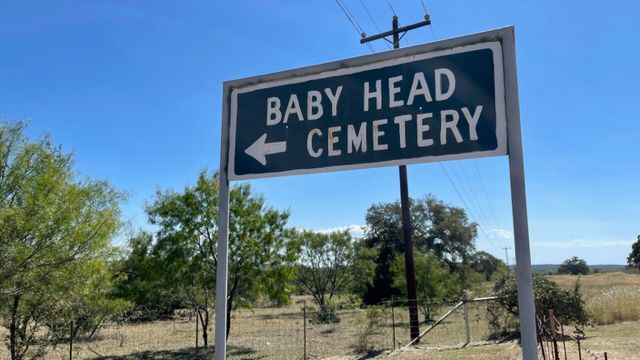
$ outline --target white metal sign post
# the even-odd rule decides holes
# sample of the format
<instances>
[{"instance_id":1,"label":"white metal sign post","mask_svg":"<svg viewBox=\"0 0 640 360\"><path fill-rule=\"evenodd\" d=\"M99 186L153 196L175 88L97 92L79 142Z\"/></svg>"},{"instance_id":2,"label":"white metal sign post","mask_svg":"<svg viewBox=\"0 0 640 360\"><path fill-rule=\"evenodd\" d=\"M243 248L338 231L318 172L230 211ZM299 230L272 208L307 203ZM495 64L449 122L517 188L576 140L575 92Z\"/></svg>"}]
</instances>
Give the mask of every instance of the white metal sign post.
<instances>
[{"instance_id":1,"label":"white metal sign post","mask_svg":"<svg viewBox=\"0 0 640 360\"><path fill-rule=\"evenodd\" d=\"M516 67L514 27L508 27L490 31L387 52L267 75L224 82L220 174L218 258L216 280L216 326L215 359L226 359L229 181L395 165L506 155L509 159L523 356L527 360L537 358L534 299L530 257Z\"/></svg>"}]
</instances>

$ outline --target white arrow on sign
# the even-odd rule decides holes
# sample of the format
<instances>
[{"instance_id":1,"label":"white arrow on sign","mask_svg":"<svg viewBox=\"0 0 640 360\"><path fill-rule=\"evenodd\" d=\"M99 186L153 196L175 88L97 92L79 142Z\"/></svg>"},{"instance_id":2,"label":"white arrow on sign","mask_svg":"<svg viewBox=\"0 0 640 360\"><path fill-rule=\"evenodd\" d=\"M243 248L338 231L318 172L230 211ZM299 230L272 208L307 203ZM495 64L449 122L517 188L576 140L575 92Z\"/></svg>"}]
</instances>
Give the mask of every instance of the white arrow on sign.
<instances>
[{"instance_id":1,"label":"white arrow on sign","mask_svg":"<svg viewBox=\"0 0 640 360\"><path fill-rule=\"evenodd\" d=\"M269 143L266 143L267 134L265 133L260 137L251 145L244 152L255 159L263 165L266 165L266 155L273 154L281 153L286 151L286 141Z\"/></svg>"}]
</instances>

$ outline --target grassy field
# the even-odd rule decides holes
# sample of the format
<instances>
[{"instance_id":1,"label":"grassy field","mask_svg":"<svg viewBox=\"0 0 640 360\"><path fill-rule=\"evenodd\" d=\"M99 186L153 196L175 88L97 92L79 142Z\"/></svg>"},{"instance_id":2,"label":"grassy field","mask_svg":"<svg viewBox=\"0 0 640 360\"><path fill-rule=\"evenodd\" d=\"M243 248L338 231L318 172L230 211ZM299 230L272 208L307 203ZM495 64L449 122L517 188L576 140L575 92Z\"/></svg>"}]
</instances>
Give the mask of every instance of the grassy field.
<instances>
[{"instance_id":1,"label":"grassy field","mask_svg":"<svg viewBox=\"0 0 640 360\"><path fill-rule=\"evenodd\" d=\"M406 344L409 339L407 312L403 307L396 308L393 314L389 308L378 312L373 327L365 309L347 309L338 311L341 321L335 324L316 324L306 321L306 333L302 303L298 302L287 307L244 309L234 312L229 347L229 359L302 359L305 348L305 332L307 358L312 359L355 359L387 356L393 347L394 322L396 345ZM585 329L587 337L583 343L583 354L591 352L601 358L606 350L610 359L627 359L640 358L640 343L636 340L640 329L640 275L617 273L607 273L580 277L588 308L597 316L599 325ZM203 351L201 337L199 341L200 350L196 352L195 319L182 318L173 320L136 324L108 324L100 330L95 340L87 343L79 342L74 347L74 358L123 360L144 359L187 359L210 358L210 351ZM470 315L472 343L465 346L464 318L461 311L457 312L427 336L418 346L391 354L388 359L405 360L429 358L434 359L517 359L521 356L518 344L512 341L499 344L485 342L488 332L484 304L470 306ZM46 359L68 359L68 345L63 344L48 352ZM565 276L549 276L563 287L572 287L577 277ZM7 349L1 348L0 359L8 359ZM213 343L214 335L210 330L209 343ZM447 311L448 307L441 307L439 314ZM313 312L307 312L308 319L313 316ZM3 338L7 331L0 331Z\"/></svg>"},{"instance_id":2,"label":"grassy field","mask_svg":"<svg viewBox=\"0 0 640 360\"><path fill-rule=\"evenodd\" d=\"M600 326L586 329L587 337L581 344L583 359L603 359L606 351L609 359L640 359L640 342L636 341L640 328L640 322L626 322L612 325ZM516 341L506 342L507 343L486 345L484 344L452 349L432 348L419 346L408 350L392 354L388 359L399 360L415 360L427 358L437 360L472 359L483 360L506 359L521 359L521 350ZM567 342L568 359L578 359L576 344Z\"/></svg>"},{"instance_id":3,"label":"grassy field","mask_svg":"<svg viewBox=\"0 0 640 360\"><path fill-rule=\"evenodd\" d=\"M603 325L629 321L640 321L640 275L617 272L611 272L582 276L579 278L586 301L587 309L594 317L595 324ZM555 275L548 277L556 282L561 286L567 288L572 288L578 277L567 275Z\"/></svg>"}]
</instances>

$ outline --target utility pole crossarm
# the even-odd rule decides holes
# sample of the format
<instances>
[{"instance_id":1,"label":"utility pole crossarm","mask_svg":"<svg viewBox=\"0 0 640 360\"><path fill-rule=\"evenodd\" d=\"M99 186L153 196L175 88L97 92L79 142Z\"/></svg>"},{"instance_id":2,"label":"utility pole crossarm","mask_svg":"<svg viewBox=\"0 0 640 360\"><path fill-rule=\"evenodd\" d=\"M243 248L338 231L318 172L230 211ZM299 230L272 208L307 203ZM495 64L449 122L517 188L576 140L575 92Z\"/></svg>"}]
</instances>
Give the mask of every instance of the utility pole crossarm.
<instances>
[{"instance_id":1,"label":"utility pole crossarm","mask_svg":"<svg viewBox=\"0 0 640 360\"><path fill-rule=\"evenodd\" d=\"M360 41L361 44L365 44L365 43L380 39L396 34L401 33L405 33L411 30L421 27L430 25L431 21L429 15L425 15L425 20L414 24L387 31L379 34L374 35L367 37L363 37Z\"/></svg>"}]
</instances>

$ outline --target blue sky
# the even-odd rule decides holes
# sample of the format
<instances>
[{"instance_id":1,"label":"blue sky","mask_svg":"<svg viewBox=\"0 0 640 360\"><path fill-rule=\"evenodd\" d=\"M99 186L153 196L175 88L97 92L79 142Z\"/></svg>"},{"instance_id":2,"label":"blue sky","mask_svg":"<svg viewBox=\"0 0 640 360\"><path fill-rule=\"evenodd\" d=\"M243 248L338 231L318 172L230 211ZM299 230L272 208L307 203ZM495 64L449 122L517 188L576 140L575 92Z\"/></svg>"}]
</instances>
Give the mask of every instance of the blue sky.
<instances>
[{"instance_id":1,"label":"blue sky","mask_svg":"<svg viewBox=\"0 0 640 360\"><path fill-rule=\"evenodd\" d=\"M136 227L148 227L143 208L156 189L179 189L194 182L201 168L217 169L219 160L222 81L369 54L371 49L358 43L358 34L334 1L186 1L22 1L0 2L0 118L5 119L31 119L30 136L50 132L66 151L74 152L77 171L84 176L107 179L130 195L123 214ZM624 263L634 239L640 232L640 108L639 24L636 17L640 7L635 1L597 2L425 1L434 25L408 33L402 47L515 24L531 243L533 263L558 263L576 254L590 263ZM274 207L291 210L290 225L321 230L346 227L357 229L364 223L365 210L373 203L392 201L399 197L397 167L251 181ZM510 247L510 263L514 260L507 158L494 158L409 166L410 196L418 197L430 193L447 202L468 208L481 229L477 247L504 259L504 246ZM390 28L392 12L385 0L363 0L375 24L359 0L343 0L368 35ZM402 26L421 20L424 13L419 0L390 0ZM388 51L385 42L372 43L374 52Z\"/></svg>"}]
</instances>

